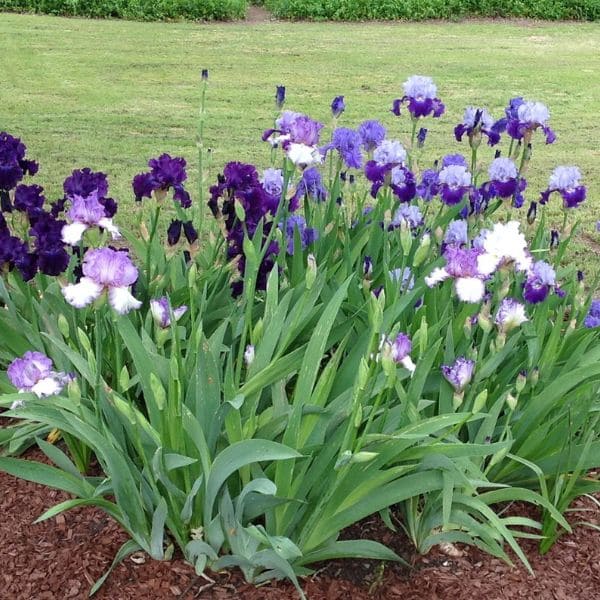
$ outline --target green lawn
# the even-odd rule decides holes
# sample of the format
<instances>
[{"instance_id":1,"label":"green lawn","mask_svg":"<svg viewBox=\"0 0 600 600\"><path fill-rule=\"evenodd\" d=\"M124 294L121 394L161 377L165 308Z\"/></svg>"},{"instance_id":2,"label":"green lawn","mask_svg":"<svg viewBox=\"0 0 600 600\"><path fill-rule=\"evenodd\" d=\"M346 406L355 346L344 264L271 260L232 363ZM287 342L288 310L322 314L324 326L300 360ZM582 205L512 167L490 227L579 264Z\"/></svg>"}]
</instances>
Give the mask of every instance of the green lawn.
<instances>
[{"instance_id":1,"label":"green lawn","mask_svg":"<svg viewBox=\"0 0 600 600\"><path fill-rule=\"evenodd\" d=\"M482 22L417 24L323 24L301 23L216 24L116 22L0 14L0 53L3 67L0 91L0 128L22 137L42 166L39 179L54 196L71 168L87 166L109 172L114 196L123 200L130 197L129 179L143 168L148 158L162 151L184 155L195 166L195 119L199 97L199 71L210 68L208 143L213 148L212 175L228 160L253 161L265 167L269 160L268 146L260 142L260 133L272 123L274 85L285 84L288 90L288 107L328 121L329 103L336 94L346 95L347 109L342 122L352 127L365 118L380 118L389 126L390 134L404 139L408 133L409 120L395 118L389 111L393 98L401 96L401 84L410 74L431 74L448 109L445 117L430 124L429 150L438 154L462 149L453 139L452 130L467 103L487 105L497 117L511 96L520 95L546 103L551 108L551 124L559 136L557 143L546 147L536 135L529 200L534 199L554 165L578 164L590 188L588 205L581 210L586 230L593 239L597 200L600 192L598 74L600 70L600 28L599 24Z\"/></svg>"}]
</instances>

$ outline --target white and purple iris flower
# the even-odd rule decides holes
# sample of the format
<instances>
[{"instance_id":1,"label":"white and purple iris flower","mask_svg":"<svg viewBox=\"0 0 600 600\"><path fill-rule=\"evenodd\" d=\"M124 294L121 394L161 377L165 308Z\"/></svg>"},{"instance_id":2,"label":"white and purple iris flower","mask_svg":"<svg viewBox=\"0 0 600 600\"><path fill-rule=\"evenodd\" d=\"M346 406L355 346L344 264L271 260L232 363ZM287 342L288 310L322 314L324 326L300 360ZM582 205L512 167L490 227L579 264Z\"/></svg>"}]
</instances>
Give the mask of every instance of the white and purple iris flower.
<instances>
[{"instance_id":1,"label":"white and purple iris flower","mask_svg":"<svg viewBox=\"0 0 600 600\"><path fill-rule=\"evenodd\" d=\"M454 130L456 140L460 142L463 136L467 135L470 145L474 146L478 145L481 139L481 134L487 135L488 141L488 145L492 146L496 144L500 141L500 133L494 128L495 122L489 113L486 108L480 108L469 106L465 109L463 117L463 122L457 125Z\"/></svg>"},{"instance_id":2,"label":"white and purple iris flower","mask_svg":"<svg viewBox=\"0 0 600 600\"><path fill-rule=\"evenodd\" d=\"M396 337L392 340L388 336L382 335L380 340L379 349L379 353L376 357L376 360L380 360L383 357L387 357L397 364L402 366L412 374L415 371L416 367L410 356L412 349L412 343L410 337L404 333L398 333Z\"/></svg>"},{"instance_id":3,"label":"white and purple iris flower","mask_svg":"<svg viewBox=\"0 0 600 600\"><path fill-rule=\"evenodd\" d=\"M476 248L462 248L448 245L444 254L446 265L441 268L435 268L425 279L425 283L430 288L450 278L454 280L455 291L460 300L465 302L474 303L481 301L485 294L485 286L484 281L487 276L478 270L478 260L481 255L481 250Z\"/></svg>"},{"instance_id":4,"label":"white and purple iris flower","mask_svg":"<svg viewBox=\"0 0 600 600\"><path fill-rule=\"evenodd\" d=\"M491 230L483 230L474 242L475 246L481 250L477 260L477 266L480 273L485 276L490 275L500 268L514 263L515 268L519 271L528 272L532 264L532 259L527 247L525 236L519 230L520 223L514 220L507 223L496 223Z\"/></svg>"},{"instance_id":5,"label":"white and purple iris flower","mask_svg":"<svg viewBox=\"0 0 600 600\"><path fill-rule=\"evenodd\" d=\"M393 101L392 113L400 117L402 104L407 103L407 107L413 118L425 117L431 115L436 118L441 116L445 110L445 106L437 96L437 88L432 79L426 76L415 75L408 78L403 84L404 96Z\"/></svg>"},{"instance_id":6,"label":"white and purple iris flower","mask_svg":"<svg viewBox=\"0 0 600 600\"><path fill-rule=\"evenodd\" d=\"M134 298L130 292L130 288L136 281L138 277L138 270L131 261L126 251L120 251L109 248L89 249L84 256L82 268L83 276L78 283L65 286L61 291L68 303L77 308L82 308L90 304L106 292L110 306L118 313L123 315L133 309L137 309L141 306L141 302Z\"/></svg>"},{"instance_id":7,"label":"white and purple iris flower","mask_svg":"<svg viewBox=\"0 0 600 600\"><path fill-rule=\"evenodd\" d=\"M170 303L168 297L160 297L162 298L150 300L150 308L154 320L158 326L164 329L170 327L171 323L171 311L176 322L187 312L188 308L186 305L171 309Z\"/></svg>"},{"instance_id":8,"label":"white and purple iris flower","mask_svg":"<svg viewBox=\"0 0 600 600\"><path fill-rule=\"evenodd\" d=\"M273 145L281 145L284 151L293 164L304 169L322 163L323 157L318 147L320 132L324 125L303 114L291 111L283 111L281 115L276 121L276 128L265 131L262 137L263 141L268 141Z\"/></svg>"},{"instance_id":9,"label":"white and purple iris flower","mask_svg":"<svg viewBox=\"0 0 600 600\"><path fill-rule=\"evenodd\" d=\"M551 265L541 260L534 263L531 269L528 273L527 278L523 285L523 296L526 301L531 304L536 304L544 301L552 289L556 290L556 274Z\"/></svg>"},{"instance_id":10,"label":"white and purple iris flower","mask_svg":"<svg viewBox=\"0 0 600 600\"><path fill-rule=\"evenodd\" d=\"M443 167L438 176L439 193L442 200L446 205L455 205L460 203L471 188L471 175L466 166L462 164L450 164Z\"/></svg>"},{"instance_id":11,"label":"white and purple iris flower","mask_svg":"<svg viewBox=\"0 0 600 600\"><path fill-rule=\"evenodd\" d=\"M493 160L488 170L490 181L484 185L490 197L498 197L502 199L513 198L513 204L516 208L520 208L523 204L524 200L522 193L527 188L527 183L525 179L519 177L519 173L516 164L510 158L502 157L498 157Z\"/></svg>"},{"instance_id":12,"label":"white and purple iris flower","mask_svg":"<svg viewBox=\"0 0 600 600\"><path fill-rule=\"evenodd\" d=\"M463 357L458 357L452 365L442 365L441 369L443 375L452 386L457 393L462 393L472 379L475 366L475 361Z\"/></svg>"},{"instance_id":13,"label":"white and purple iris flower","mask_svg":"<svg viewBox=\"0 0 600 600\"><path fill-rule=\"evenodd\" d=\"M556 141L556 136L554 132L548 125L550 114L548 108L543 104L539 102L527 101L521 97L517 97L510 100L509 106L505 110L506 117L496 124L496 129L501 130L506 129L506 132L514 139L520 140L526 138L527 143L536 129L541 128L545 135L547 145Z\"/></svg>"},{"instance_id":14,"label":"white and purple iris flower","mask_svg":"<svg viewBox=\"0 0 600 600\"><path fill-rule=\"evenodd\" d=\"M583 202L586 198L587 191L585 186L580 183L582 176L579 168L572 166L559 166L554 170L549 179L549 185L547 189L541 193L540 200L540 204L547 204L549 197L554 191L562 196L564 208L574 208Z\"/></svg>"},{"instance_id":15,"label":"white and purple iris flower","mask_svg":"<svg viewBox=\"0 0 600 600\"><path fill-rule=\"evenodd\" d=\"M525 310L525 306L513 298L504 298L501 302L495 317L495 322L501 332L505 334L517 327L528 320Z\"/></svg>"},{"instance_id":16,"label":"white and purple iris flower","mask_svg":"<svg viewBox=\"0 0 600 600\"><path fill-rule=\"evenodd\" d=\"M63 226L61 235L64 243L71 245L75 245L80 242L85 231L88 229L96 226L107 230L111 235L113 240L121 237L119 230L113 223L112 218L107 217L106 208L100 201L97 191L93 191L88 197L77 196L71 197L71 206L66 215L71 222Z\"/></svg>"},{"instance_id":17,"label":"white and purple iris flower","mask_svg":"<svg viewBox=\"0 0 600 600\"><path fill-rule=\"evenodd\" d=\"M401 204L399 208L395 212L391 222L391 227L394 228L396 227L407 226L411 229L416 229L424 224L424 219L421 211L418 206L407 204ZM392 177L394 172L392 171Z\"/></svg>"},{"instance_id":18,"label":"white and purple iris flower","mask_svg":"<svg viewBox=\"0 0 600 600\"><path fill-rule=\"evenodd\" d=\"M365 167L365 176L372 183L371 194L375 199L380 188L386 184L390 186L396 196L403 202L407 202L416 196L416 183L413 173L404 166L407 156L406 151L400 142L395 140L383 140L373 153L373 160L368 161Z\"/></svg>"},{"instance_id":19,"label":"white and purple iris flower","mask_svg":"<svg viewBox=\"0 0 600 600\"><path fill-rule=\"evenodd\" d=\"M53 364L51 359L41 352L33 351L28 351L23 356L12 361L7 370L7 376L12 385L18 389L19 393L31 392L39 398L43 398L59 394L68 382L73 379L71 375L53 371ZM11 406L11 410L23 405L22 401L16 401Z\"/></svg>"}]
</instances>

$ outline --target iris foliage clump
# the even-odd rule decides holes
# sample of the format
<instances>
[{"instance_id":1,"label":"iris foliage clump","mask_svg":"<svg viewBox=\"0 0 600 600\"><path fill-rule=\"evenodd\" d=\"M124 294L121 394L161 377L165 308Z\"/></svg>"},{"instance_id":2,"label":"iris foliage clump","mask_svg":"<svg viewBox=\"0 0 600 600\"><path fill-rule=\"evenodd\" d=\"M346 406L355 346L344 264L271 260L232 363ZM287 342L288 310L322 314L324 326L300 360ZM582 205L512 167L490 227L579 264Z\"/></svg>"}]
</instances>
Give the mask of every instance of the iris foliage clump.
<instances>
[{"instance_id":1,"label":"iris foliage clump","mask_svg":"<svg viewBox=\"0 0 600 600\"><path fill-rule=\"evenodd\" d=\"M399 117L397 133L370 117L355 130L341 125L346 107L343 95L332 101L330 127L285 107L285 87L277 86L275 119L264 132L265 169L232 160L210 186L204 176L207 72L203 72L198 138L200 182L196 192L187 188L186 160L164 153L131 181L139 218L132 230L121 228L106 174L77 168L65 179L63 197L50 203L39 185L25 182L39 170L19 138L0 133L0 318L1 404L13 422L0 431L1 470L69 492L74 498L47 510L42 520L79 505L98 505L131 535L114 562L141 548L155 559L168 559L176 549L200 572L238 566L250 582L287 577L298 587L315 562L347 556L403 560L376 540L346 540L339 535L346 528L377 512L392 529L399 522L420 553L440 543L470 543L510 562L509 549L529 568L518 538L536 538L545 552L569 525L562 516L574 497L600 489L588 472L600 465L597 398L600 385L600 303L590 296L596 285L564 259L577 226L576 213L587 194L583 173L574 165L556 165L544 190L532 190L527 181L536 145L559 143L544 103L518 97L510 100L503 115L492 116L485 107L469 106L454 130L456 153L438 157L427 148L427 120L444 118L445 106L431 78L410 76L390 110ZM538 518L513 516L504 507L515 500L538 506ZM11 456L36 443L54 466ZM550 228L545 211L549 202L562 205L562 227ZM166 232L160 231L164 212L173 217ZM95 460L102 475L88 475Z\"/></svg>"}]
</instances>

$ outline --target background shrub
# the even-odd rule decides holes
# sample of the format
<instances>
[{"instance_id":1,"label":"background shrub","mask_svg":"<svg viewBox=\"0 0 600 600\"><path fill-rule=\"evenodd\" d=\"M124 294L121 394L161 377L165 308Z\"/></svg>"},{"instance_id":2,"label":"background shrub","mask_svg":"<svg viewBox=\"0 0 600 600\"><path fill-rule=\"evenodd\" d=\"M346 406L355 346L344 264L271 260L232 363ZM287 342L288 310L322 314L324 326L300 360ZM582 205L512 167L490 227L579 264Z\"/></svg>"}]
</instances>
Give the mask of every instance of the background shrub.
<instances>
[{"instance_id":1,"label":"background shrub","mask_svg":"<svg viewBox=\"0 0 600 600\"><path fill-rule=\"evenodd\" d=\"M417 20L435 18L458 18L468 16L503 17L520 17L555 20L567 19L596 20L600 19L600 0L414 0L266 0L266 5L277 17L294 19L335 20L402 19Z\"/></svg>"},{"instance_id":2,"label":"background shrub","mask_svg":"<svg viewBox=\"0 0 600 600\"><path fill-rule=\"evenodd\" d=\"M67 16L77 16L99 18L109 17L142 20L184 19L199 20L228 20L245 17L247 5L247 0L0 0L0 10L15 11L28 11Z\"/></svg>"}]
</instances>

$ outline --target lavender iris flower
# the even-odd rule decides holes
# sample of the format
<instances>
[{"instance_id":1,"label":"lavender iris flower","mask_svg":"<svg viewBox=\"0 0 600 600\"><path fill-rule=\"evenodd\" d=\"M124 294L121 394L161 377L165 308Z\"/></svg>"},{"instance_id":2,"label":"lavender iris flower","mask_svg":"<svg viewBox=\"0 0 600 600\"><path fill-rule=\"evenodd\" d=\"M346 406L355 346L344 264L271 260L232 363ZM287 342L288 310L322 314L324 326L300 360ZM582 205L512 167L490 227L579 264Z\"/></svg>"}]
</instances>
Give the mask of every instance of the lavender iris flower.
<instances>
[{"instance_id":1,"label":"lavender iris flower","mask_svg":"<svg viewBox=\"0 0 600 600\"><path fill-rule=\"evenodd\" d=\"M171 323L170 313L171 309L169 299L166 297L160 297L162 298L150 300L150 307L153 318L159 327L166 328L170 327ZM182 306L172 309L172 312L176 322L178 321L189 308L183 304Z\"/></svg>"},{"instance_id":2,"label":"lavender iris flower","mask_svg":"<svg viewBox=\"0 0 600 600\"><path fill-rule=\"evenodd\" d=\"M334 118L338 118L345 110L344 96L336 96L332 102L331 107L332 114Z\"/></svg>"},{"instance_id":3,"label":"lavender iris flower","mask_svg":"<svg viewBox=\"0 0 600 600\"><path fill-rule=\"evenodd\" d=\"M446 167L455 165L458 166L462 166L466 169L468 168L468 164L465 158L462 154L451 154L445 155L442 159L442 169Z\"/></svg>"},{"instance_id":4,"label":"lavender iris flower","mask_svg":"<svg viewBox=\"0 0 600 600\"><path fill-rule=\"evenodd\" d=\"M454 130L456 140L460 142L463 136L467 135L471 147L477 147L481 140L481 134L484 134L488 139L488 145L492 146L496 144L500 141L500 133L494 130L494 121L487 109L470 106L465 109L463 118L463 122L457 125Z\"/></svg>"},{"instance_id":5,"label":"lavender iris flower","mask_svg":"<svg viewBox=\"0 0 600 600\"><path fill-rule=\"evenodd\" d=\"M544 261L537 261L532 267L523 286L523 296L526 301L532 304L543 302L546 298L551 290L556 287L556 274L551 265Z\"/></svg>"},{"instance_id":6,"label":"lavender iris flower","mask_svg":"<svg viewBox=\"0 0 600 600\"><path fill-rule=\"evenodd\" d=\"M400 282L400 291L409 291L413 289L415 284L415 278L410 267L405 267L404 269L398 268L390 271L389 273L390 279L394 282Z\"/></svg>"},{"instance_id":7,"label":"lavender iris flower","mask_svg":"<svg viewBox=\"0 0 600 600\"><path fill-rule=\"evenodd\" d=\"M53 371L53 364L51 359L41 352L33 351L28 351L23 356L12 361L7 370L7 376L12 385L18 389L19 393L30 392L41 398L59 394L72 377L64 373ZM19 401L15 401L10 409L15 409L23 404Z\"/></svg>"},{"instance_id":8,"label":"lavender iris flower","mask_svg":"<svg viewBox=\"0 0 600 600\"><path fill-rule=\"evenodd\" d=\"M468 225L466 220L454 220L449 223L444 236L444 244L447 246L452 246L458 248L463 247L468 245Z\"/></svg>"},{"instance_id":9,"label":"lavender iris flower","mask_svg":"<svg viewBox=\"0 0 600 600\"><path fill-rule=\"evenodd\" d=\"M440 195L443 202L448 205L455 205L460 203L471 187L471 175L465 166L453 164L445 167L440 171L438 179L440 186Z\"/></svg>"},{"instance_id":10,"label":"lavender iris flower","mask_svg":"<svg viewBox=\"0 0 600 600\"><path fill-rule=\"evenodd\" d=\"M114 250L110 248L89 249L84 256L82 268L83 276L78 283L65 286L61 291L68 303L77 308L82 308L90 304L105 292L107 292L109 304L120 314L125 314L132 310L140 307L141 303L132 296L129 289L136 281L138 277L138 271L129 258L127 252Z\"/></svg>"},{"instance_id":11,"label":"lavender iris flower","mask_svg":"<svg viewBox=\"0 0 600 600\"><path fill-rule=\"evenodd\" d=\"M416 188L416 192L419 197L428 202L432 200L439 192L439 172L434 169L427 169L422 172L421 181Z\"/></svg>"},{"instance_id":12,"label":"lavender iris flower","mask_svg":"<svg viewBox=\"0 0 600 600\"><path fill-rule=\"evenodd\" d=\"M368 152L371 152L381 144L385 138L387 132L385 127L377 120L369 120L362 122L358 129L358 132L361 137L364 150Z\"/></svg>"},{"instance_id":13,"label":"lavender iris flower","mask_svg":"<svg viewBox=\"0 0 600 600\"><path fill-rule=\"evenodd\" d=\"M431 115L436 118L441 116L445 110L445 106L437 96L437 88L432 79L424 76L415 75L410 77L403 85L404 93L405 94L402 98L394 100L392 111L396 116L400 115L402 104L407 103L408 109L414 119Z\"/></svg>"},{"instance_id":14,"label":"lavender iris flower","mask_svg":"<svg viewBox=\"0 0 600 600\"><path fill-rule=\"evenodd\" d=\"M391 357L394 362L403 366L412 373L415 371L416 367L410 356L412 349L412 342L409 336L404 333L399 333L391 343Z\"/></svg>"},{"instance_id":15,"label":"lavender iris flower","mask_svg":"<svg viewBox=\"0 0 600 600\"><path fill-rule=\"evenodd\" d=\"M545 205L548 201L551 193L556 192L562 196L564 208L574 208L583 202L586 198L587 191L585 186L580 183L582 176L579 168L572 166L558 166L550 176L548 188L540 195L540 203Z\"/></svg>"},{"instance_id":16,"label":"lavender iris flower","mask_svg":"<svg viewBox=\"0 0 600 600\"><path fill-rule=\"evenodd\" d=\"M349 128L337 128L333 133L332 142L325 147L325 151L335 148L348 168L361 168L362 164L362 152L361 154L362 139L359 133Z\"/></svg>"},{"instance_id":17,"label":"lavender iris flower","mask_svg":"<svg viewBox=\"0 0 600 600\"><path fill-rule=\"evenodd\" d=\"M454 388L456 392L461 393L471 380L474 372L475 362L464 357L460 357L451 365L442 365L441 369L443 375L446 379Z\"/></svg>"},{"instance_id":18,"label":"lavender iris flower","mask_svg":"<svg viewBox=\"0 0 600 600\"><path fill-rule=\"evenodd\" d=\"M418 206L406 204L402 204L396 211L391 222L392 227L398 227L405 223L412 229L415 229L423 225L424 221L422 213Z\"/></svg>"},{"instance_id":19,"label":"lavender iris flower","mask_svg":"<svg viewBox=\"0 0 600 600\"><path fill-rule=\"evenodd\" d=\"M298 232L302 250L306 249L308 245L314 243L318 238L318 232L316 229L307 227L305 219L300 215L290 215L286 221L285 226L285 231L287 242L287 253L292 256L295 252L295 241L296 229ZM280 223L279 228L283 230L283 223Z\"/></svg>"},{"instance_id":20,"label":"lavender iris flower","mask_svg":"<svg viewBox=\"0 0 600 600\"><path fill-rule=\"evenodd\" d=\"M62 232L62 239L64 243L71 245L75 245L79 243L85 231L89 228L96 226L107 230L111 235L113 240L121 237L119 230L113 223L112 219L107 217L105 207L100 201L96 192L92 192L88 197L75 196L71 198L71 207L66 215L71 222L63 227Z\"/></svg>"},{"instance_id":21,"label":"lavender iris flower","mask_svg":"<svg viewBox=\"0 0 600 600\"><path fill-rule=\"evenodd\" d=\"M600 299L596 299L592 301L592 302L587 315L584 320L584 326L587 328L595 328L600 327Z\"/></svg>"},{"instance_id":22,"label":"lavender iris flower","mask_svg":"<svg viewBox=\"0 0 600 600\"><path fill-rule=\"evenodd\" d=\"M320 172L315 168L311 168L304 171L298 184L293 198L298 202L300 198L305 196L313 200L320 202L327 200L327 191L323 184Z\"/></svg>"}]
</instances>

